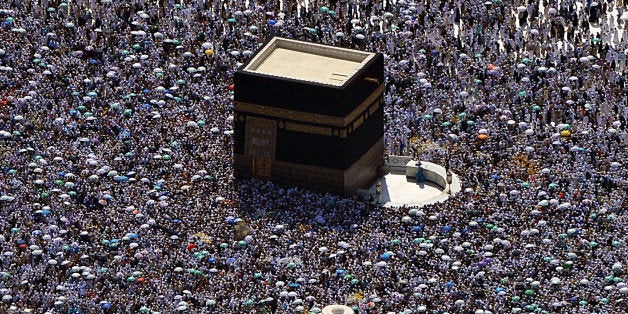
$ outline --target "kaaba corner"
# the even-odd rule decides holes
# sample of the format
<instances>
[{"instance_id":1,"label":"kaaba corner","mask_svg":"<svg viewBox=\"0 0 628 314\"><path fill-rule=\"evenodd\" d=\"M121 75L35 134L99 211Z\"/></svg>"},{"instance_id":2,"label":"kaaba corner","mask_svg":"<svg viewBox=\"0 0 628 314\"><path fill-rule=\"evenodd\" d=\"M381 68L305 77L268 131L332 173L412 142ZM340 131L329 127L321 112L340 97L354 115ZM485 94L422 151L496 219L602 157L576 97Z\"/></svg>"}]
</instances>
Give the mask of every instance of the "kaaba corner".
<instances>
[{"instance_id":1,"label":"kaaba corner","mask_svg":"<svg viewBox=\"0 0 628 314\"><path fill-rule=\"evenodd\" d=\"M352 196L358 189L367 187L376 181L383 165L384 145L384 116L383 105L384 83L384 62L382 54L354 50L275 37L267 42L250 60L236 71L234 78L234 168L237 178L255 178Z\"/></svg>"}]
</instances>

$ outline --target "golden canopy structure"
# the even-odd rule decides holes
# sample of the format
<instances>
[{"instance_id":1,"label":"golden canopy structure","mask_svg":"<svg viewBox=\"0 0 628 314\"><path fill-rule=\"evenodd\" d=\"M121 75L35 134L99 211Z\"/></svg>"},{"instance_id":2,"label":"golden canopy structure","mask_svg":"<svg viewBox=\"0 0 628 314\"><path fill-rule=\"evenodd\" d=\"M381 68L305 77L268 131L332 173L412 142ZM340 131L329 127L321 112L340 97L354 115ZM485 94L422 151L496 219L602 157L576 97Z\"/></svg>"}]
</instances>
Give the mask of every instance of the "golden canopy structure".
<instances>
[{"instance_id":1,"label":"golden canopy structure","mask_svg":"<svg viewBox=\"0 0 628 314\"><path fill-rule=\"evenodd\" d=\"M383 95L384 85L383 55L378 54L275 37L269 41L245 64L234 75L234 165L236 176L243 178L251 177L272 180L277 182L350 195L360 188L366 187L375 182L383 163L384 147Z\"/></svg>"}]
</instances>

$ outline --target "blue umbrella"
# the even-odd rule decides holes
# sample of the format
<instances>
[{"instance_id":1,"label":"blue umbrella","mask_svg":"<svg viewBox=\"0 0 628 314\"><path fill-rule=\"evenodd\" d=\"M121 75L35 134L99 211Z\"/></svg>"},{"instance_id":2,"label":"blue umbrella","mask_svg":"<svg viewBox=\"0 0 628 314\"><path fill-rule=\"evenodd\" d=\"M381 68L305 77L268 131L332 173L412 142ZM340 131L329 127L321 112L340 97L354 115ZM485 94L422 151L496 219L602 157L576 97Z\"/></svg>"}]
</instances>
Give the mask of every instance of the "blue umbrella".
<instances>
[{"instance_id":1,"label":"blue umbrella","mask_svg":"<svg viewBox=\"0 0 628 314\"><path fill-rule=\"evenodd\" d=\"M447 232L451 231L451 226L445 225L442 229L443 232Z\"/></svg>"},{"instance_id":2,"label":"blue umbrella","mask_svg":"<svg viewBox=\"0 0 628 314\"><path fill-rule=\"evenodd\" d=\"M422 224L420 225L414 226L412 230L415 232L421 232L423 230L423 226Z\"/></svg>"},{"instance_id":3,"label":"blue umbrella","mask_svg":"<svg viewBox=\"0 0 628 314\"><path fill-rule=\"evenodd\" d=\"M268 24L272 26L276 24L277 22L276 20L270 19L269 21L268 19Z\"/></svg>"},{"instance_id":4,"label":"blue umbrella","mask_svg":"<svg viewBox=\"0 0 628 314\"><path fill-rule=\"evenodd\" d=\"M216 262L216 258L212 257L208 259L208 262L211 263L215 263Z\"/></svg>"},{"instance_id":5,"label":"blue umbrella","mask_svg":"<svg viewBox=\"0 0 628 314\"><path fill-rule=\"evenodd\" d=\"M382 260L386 260L390 258L391 256L391 254L387 252L385 253L384 253L380 256Z\"/></svg>"},{"instance_id":6,"label":"blue umbrella","mask_svg":"<svg viewBox=\"0 0 628 314\"><path fill-rule=\"evenodd\" d=\"M445 286L448 288L452 288L454 285L454 283L450 281L449 281L445 283Z\"/></svg>"},{"instance_id":7,"label":"blue umbrella","mask_svg":"<svg viewBox=\"0 0 628 314\"><path fill-rule=\"evenodd\" d=\"M43 209L45 210L42 210L42 215L47 216L51 214L51 211L47 209Z\"/></svg>"},{"instance_id":8,"label":"blue umbrella","mask_svg":"<svg viewBox=\"0 0 628 314\"><path fill-rule=\"evenodd\" d=\"M336 271L336 275L344 275L346 272L347 271L343 269L339 269L337 270Z\"/></svg>"}]
</instances>

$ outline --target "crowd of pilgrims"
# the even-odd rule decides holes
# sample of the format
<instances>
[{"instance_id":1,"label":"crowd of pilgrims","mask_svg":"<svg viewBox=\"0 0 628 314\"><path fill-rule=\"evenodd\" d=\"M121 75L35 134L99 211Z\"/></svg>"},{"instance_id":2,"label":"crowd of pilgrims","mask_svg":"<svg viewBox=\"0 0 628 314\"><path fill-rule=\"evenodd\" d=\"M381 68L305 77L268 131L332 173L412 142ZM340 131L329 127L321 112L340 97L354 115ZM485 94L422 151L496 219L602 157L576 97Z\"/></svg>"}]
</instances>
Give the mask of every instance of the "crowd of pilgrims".
<instances>
[{"instance_id":1,"label":"crowd of pilgrims","mask_svg":"<svg viewBox=\"0 0 628 314\"><path fill-rule=\"evenodd\" d=\"M628 307L626 221L628 174L624 164L628 155L626 61L628 12L622 0L594 1L407 0L387 1L238 1L0 0L0 313L316 313L329 304L346 304L359 313L620 313ZM232 167L233 73L272 35L380 53L385 55L385 138L388 155L405 155L446 165L461 177L463 191L443 202L420 207L391 208L334 195L257 180L235 180ZM426 143L426 149L411 150L416 143Z\"/></svg>"}]
</instances>

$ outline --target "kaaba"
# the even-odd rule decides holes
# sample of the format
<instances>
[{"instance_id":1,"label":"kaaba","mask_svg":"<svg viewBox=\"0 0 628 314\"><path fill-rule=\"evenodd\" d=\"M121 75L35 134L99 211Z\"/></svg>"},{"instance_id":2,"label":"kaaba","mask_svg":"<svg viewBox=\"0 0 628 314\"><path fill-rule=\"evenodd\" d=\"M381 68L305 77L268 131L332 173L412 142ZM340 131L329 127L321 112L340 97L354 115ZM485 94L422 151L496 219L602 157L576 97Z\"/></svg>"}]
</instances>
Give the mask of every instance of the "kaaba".
<instances>
[{"instance_id":1,"label":"kaaba","mask_svg":"<svg viewBox=\"0 0 628 314\"><path fill-rule=\"evenodd\" d=\"M261 47L255 55L234 73L234 170L238 178L255 178L352 196L358 189L368 187L376 181L383 164L384 142L383 94L384 90L384 60L382 54L361 51L274 37Z\"/></svg>"}]
</instances>

